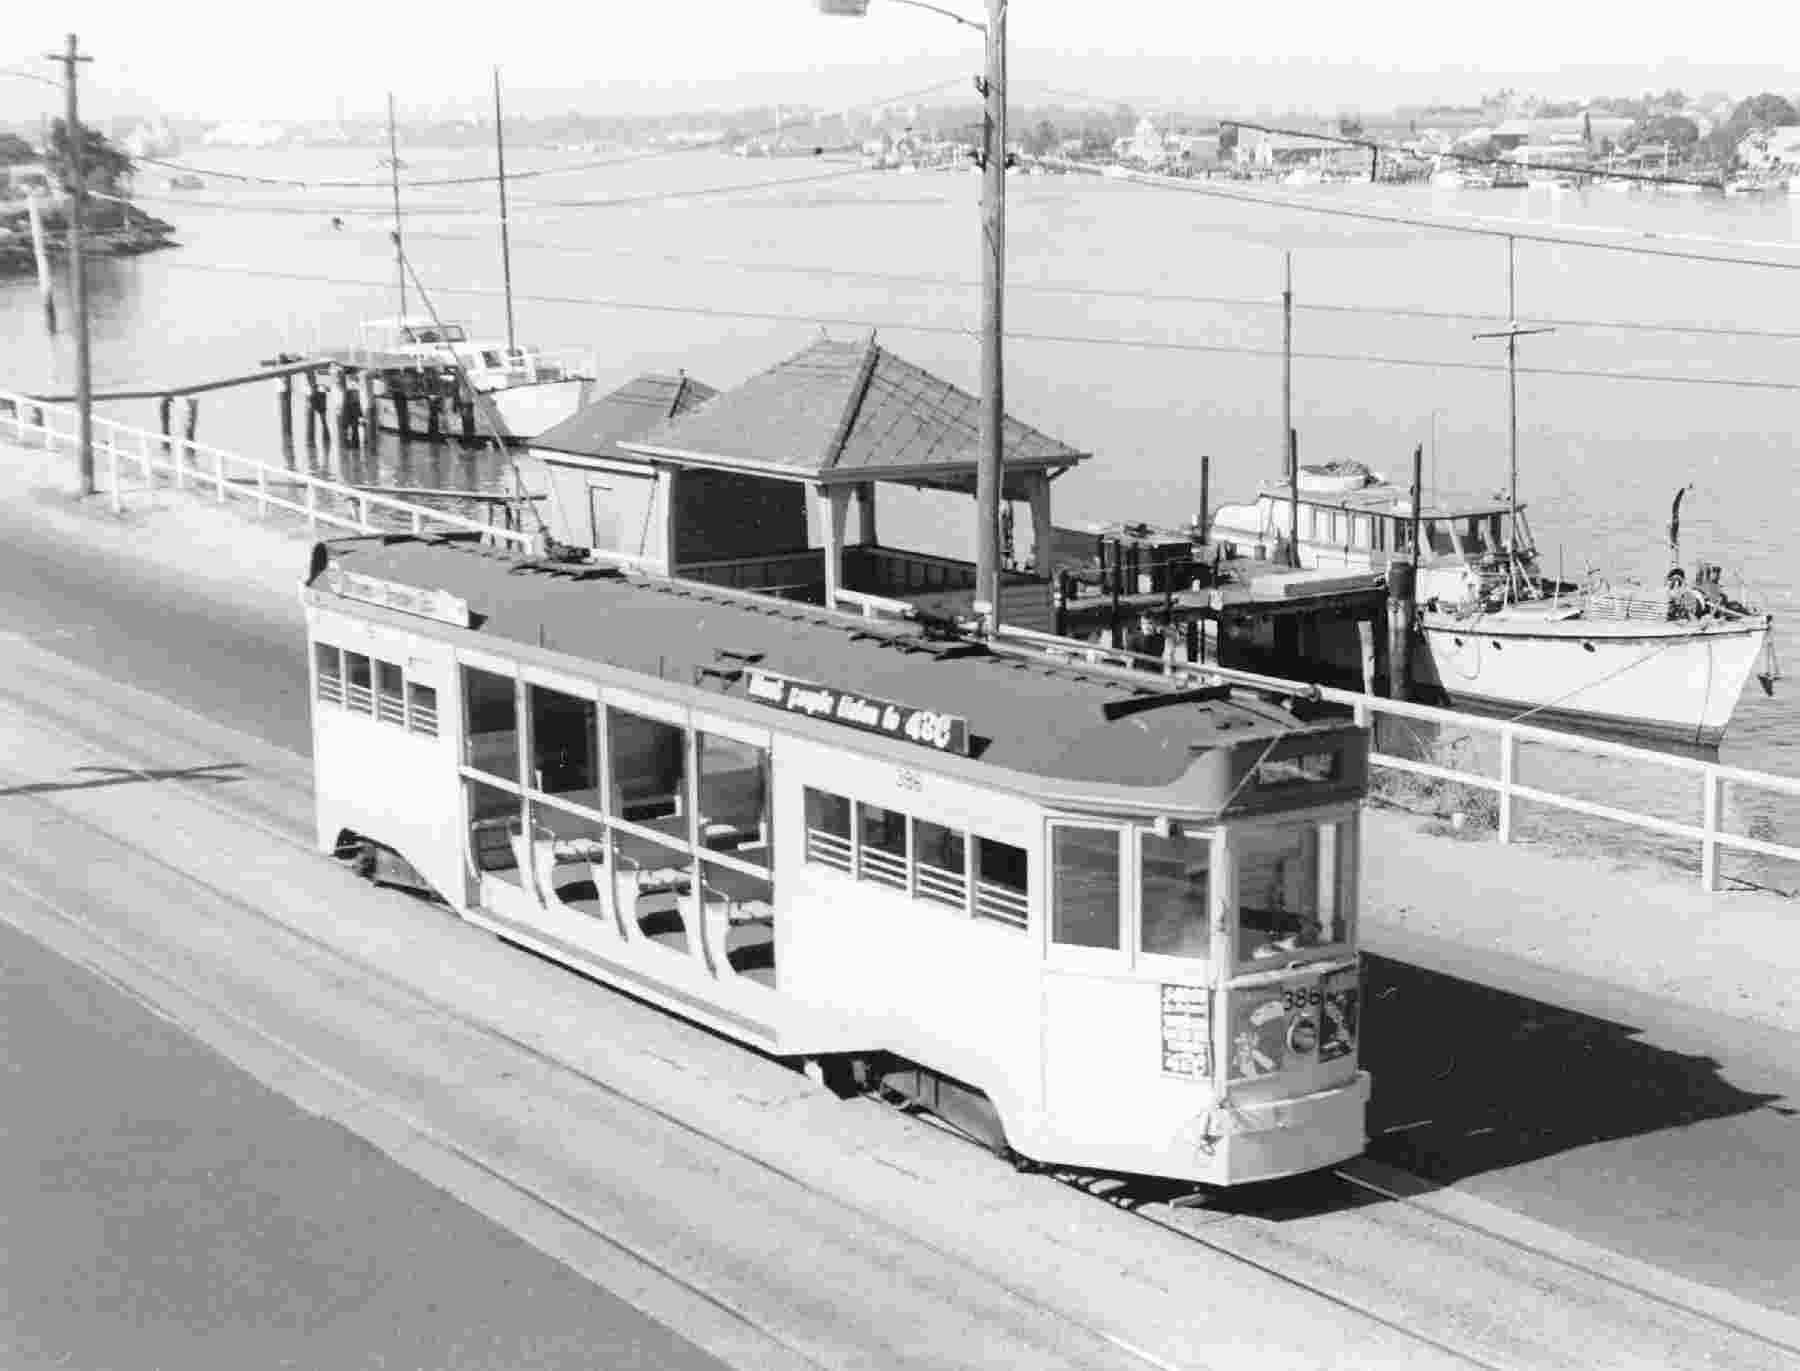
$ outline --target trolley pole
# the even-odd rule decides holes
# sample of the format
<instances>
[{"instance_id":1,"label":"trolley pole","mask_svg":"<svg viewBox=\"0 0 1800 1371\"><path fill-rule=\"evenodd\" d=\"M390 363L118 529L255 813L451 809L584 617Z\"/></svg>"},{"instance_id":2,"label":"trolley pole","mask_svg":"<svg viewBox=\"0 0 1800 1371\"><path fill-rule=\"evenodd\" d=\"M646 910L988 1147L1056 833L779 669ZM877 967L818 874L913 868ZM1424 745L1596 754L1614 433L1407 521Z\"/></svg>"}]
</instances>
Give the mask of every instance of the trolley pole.
<instances>
[{"instance_id":1,"label":"trolley pole","mask_svg":"<svg viewBox=\"0 0 1800 1371\"><path fill-rule=\"evenodd\" d=\"M93 60L79 53L77 35L70 33L67 38L66 52L49 54L49 59L64 64L66 100L65 133L68 150L68 250L73 311L75 316L76 390L80 494L86 496L96 493L92 431L91 361L83 243L83 216L85 196L85 139L78 112L78 64Z\"/></svg>"}]
</instances>

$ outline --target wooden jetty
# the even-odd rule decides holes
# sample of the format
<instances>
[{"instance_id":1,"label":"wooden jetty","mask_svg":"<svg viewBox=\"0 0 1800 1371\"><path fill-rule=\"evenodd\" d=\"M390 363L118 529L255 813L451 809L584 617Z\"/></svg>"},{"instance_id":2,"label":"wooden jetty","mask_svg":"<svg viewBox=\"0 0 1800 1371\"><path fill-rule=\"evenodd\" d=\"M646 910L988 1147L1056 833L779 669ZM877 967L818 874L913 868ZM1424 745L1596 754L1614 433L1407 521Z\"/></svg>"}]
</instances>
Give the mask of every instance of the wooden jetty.
<instances>
[{"instance_id":1,"label":"wooden jetty","mask_svg":"<svg viewBox=\"0 0 1800 1371\"><path fill-rule=\"evenodd\" d=\"M1378 574L1296 570L1265 559L1240 556L1226 544L1204 542L1194 532L1118 523L1054 531L1051 559L1056 582L1056 634L1170 666L1205 663L1318 680L1322 665L1331 660L1360 662L1360 670L1333 682L1370 693L1390 684L1384 623L1388 601L1386 579Z\"/></svg>"}]
</instances>

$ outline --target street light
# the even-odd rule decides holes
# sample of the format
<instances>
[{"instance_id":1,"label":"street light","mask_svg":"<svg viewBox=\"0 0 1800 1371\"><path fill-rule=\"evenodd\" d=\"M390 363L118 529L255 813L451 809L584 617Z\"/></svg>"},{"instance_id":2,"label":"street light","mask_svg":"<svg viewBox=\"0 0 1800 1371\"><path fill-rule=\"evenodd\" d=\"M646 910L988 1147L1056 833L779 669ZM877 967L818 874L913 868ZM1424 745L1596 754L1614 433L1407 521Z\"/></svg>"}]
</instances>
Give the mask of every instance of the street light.
<instances>
[{"instance_id":1,"label":"street light","mask_svg":"<svg viewBox=\"0 0 1800 1371\"><path fill-rule=\"evenodd\" d=\"M923 0L888 0L893 3L930 11L982 32L986 40L986 72L976 84L985 101L982 159L984 178L982 201L982 395L977 487L977 551L974 608L986 634L993 635L1000 628L1000 514L1003 472L1003 291L1005 266L1006 64L1005 26L1008 0L986 0L987 22L982 24ZM870 0L815 0L823 14L851 17L866 16ZM1048 537L1048 530L1039 530L1036 537Z\"/></svg>"}]
</instances>

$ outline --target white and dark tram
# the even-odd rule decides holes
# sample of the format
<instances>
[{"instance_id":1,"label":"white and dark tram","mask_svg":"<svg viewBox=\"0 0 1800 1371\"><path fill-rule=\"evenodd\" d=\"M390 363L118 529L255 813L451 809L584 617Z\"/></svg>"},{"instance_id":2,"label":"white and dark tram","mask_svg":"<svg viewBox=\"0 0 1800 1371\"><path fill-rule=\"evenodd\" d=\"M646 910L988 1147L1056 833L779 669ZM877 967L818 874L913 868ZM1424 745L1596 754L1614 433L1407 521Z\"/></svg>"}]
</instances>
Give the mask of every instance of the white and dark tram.
<instances>
[{"instance_id":1,"label":"white and dark tram","mask_svg":"<svg viewBox=\"0 0 1800 1371\"><path fill-rule=\"evenodd\" d=\"M405 869L472 922L769 1053L807 1059L905 1093L1019 1160L1229 1185L1320 1169L1362 1151L1369 1076L1358 1067L1357 889L1367 734L1347 722L1305 721L1278 697L1224 684L1175 691L1159 679L1046 655L677 580L538 562L463 539L371 536L318 545L302 594L309 628L318 839L323 850Z\"/></svg>"}]
</instances>

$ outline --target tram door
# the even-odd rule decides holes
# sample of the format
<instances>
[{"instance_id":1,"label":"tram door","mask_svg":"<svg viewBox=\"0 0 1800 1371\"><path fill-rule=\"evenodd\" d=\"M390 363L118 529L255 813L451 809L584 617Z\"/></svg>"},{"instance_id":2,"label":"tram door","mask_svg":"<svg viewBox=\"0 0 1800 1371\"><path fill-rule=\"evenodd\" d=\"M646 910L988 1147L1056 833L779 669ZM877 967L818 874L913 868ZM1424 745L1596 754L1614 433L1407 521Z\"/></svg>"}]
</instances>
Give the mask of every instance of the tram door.
<instances>
[{"instance_id":1,"label":"tram door","mask_svg":"<svg viewBox=\"0 0 1800 1371\"><path fill-rule=\"evenodd\" d=\"M1045 1106L1050 1128L1064 1141L1100 1145L1129 1133L1132 1112L1142 1092L1141 1074L1131 1069L1130 1062L1153 1060L1158 1050L1155 1012L1144 1007L1157 988L1140 982L1132 969L1129 888L1129 827L1096 821L1054 820L1048 826L1043 1034Z\"/></svg>"}]
</instances>

